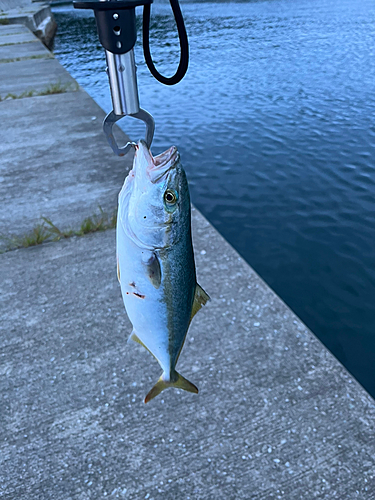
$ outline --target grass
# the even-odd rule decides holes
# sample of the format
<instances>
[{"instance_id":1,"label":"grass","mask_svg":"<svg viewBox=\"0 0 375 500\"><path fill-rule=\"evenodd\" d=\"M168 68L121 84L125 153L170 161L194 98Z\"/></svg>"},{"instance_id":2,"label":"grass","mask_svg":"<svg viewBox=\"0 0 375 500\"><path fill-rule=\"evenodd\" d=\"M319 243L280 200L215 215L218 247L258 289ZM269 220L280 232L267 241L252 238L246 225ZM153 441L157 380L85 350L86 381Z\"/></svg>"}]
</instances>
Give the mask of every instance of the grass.
<instances>
[{"instance_id":1,"label":"grass","mask_svg":"<svg viewBox=\"0 0 375 500\"><path fill-rule=\"evenodd\" d=\"M114 228L116 227L117 217L117 210L110 215L105 212L99 206L99 214L95 214L83 220L78 230L68 229L59 229L48 217L42 217L42 223L38 223L30 232L21 237L7 237L0 234L0 240L4 240L8 243L2 253L19 248L24 248L39 245L45 242L57 241L75 236L82 236L87 234Z\"/></svg>"},{"instance_id":2,"label":"grass","mask_svg":"<svg viewBox=\"0 0 375 500\"><path fill-rule=\"evenodd\" d=\"M59 80L58 82L52 83L49 85L43 90L37 92L36 95L50 95L55 94L64 93L70 90L71 91L76 91L80 88L77 82L72 83L68 83L62 84Z\"/></svg>"},{"instance_id":3,"label":"grass","mask_svg":"<svg viewBox=\"0 0 375 500\"><path fill-rule=\"evenodd\" d=\"M20 238L19 245L26 248L32 246L40 244L44 242L48 237L48 235L46 229L43 224L37 224L39 225L35 226L31 232Z\"/></svg>"},{"instance_id":4,"label":"grass","mask_svg":"<svg viewBox=\"0 0 375 500\"><path fill-rule=\"evenodd\" d=\"M9 25L9 19L7 18L0 18L0 25Z\"/></svg>"},{"instance_id":5,"label":"grass","mask_svg":"<svg viewBox=\"0 0 375 500\"><path fill-rule=\"evenodd\" d=\"M17 42L1 43L0 46L2 47L14 45L19 45L27 43L34 43L38 41L38 39L34 39L36 40L32 40ZM4 36L8 36L11 34L6 34L8 35L1 35Z\"/></svg>"},{"instance_id":6,"label":"grass","mask_svg":"<svg viewBox=\"0 0 375 500\"><path fill-rule=\"evenodd\" d=\"M31 97L36 96L43 96L57 94L65 93L69 91L76 91L80 88L77 82L71 82L63 84L59 81L54 83L49 84L46 88L38 91L34 90L25 91L20 94L9 93L3 98L0 94L0 102L10 99L19 99Z\"/></svg>"},{"instance_id":7,"label":"grass","mask_svg":"<svg viewBox=\"0 0 375 500\"><path fill-rule=\"evenodd\" d=\"M26 56L24 57L0 59L0 63L7 63L21 61L31 59L49 59L53 58L53 56L48 54L39 54L41 55Z\"/></svg>"},{"instance_id":8,"label":"grass","mask_svg":"<svg viewBox=\"0 0 375 500\"><path fill-rule=\"evenodd\" d=\"M34 95L34 91L32 90L28 91L26 91L21 94L17 95L12 93L8 93L3 99L0 94L0 102L9 99L20 99L26 97L31 97Z\"/></svg>"}]
</instances>

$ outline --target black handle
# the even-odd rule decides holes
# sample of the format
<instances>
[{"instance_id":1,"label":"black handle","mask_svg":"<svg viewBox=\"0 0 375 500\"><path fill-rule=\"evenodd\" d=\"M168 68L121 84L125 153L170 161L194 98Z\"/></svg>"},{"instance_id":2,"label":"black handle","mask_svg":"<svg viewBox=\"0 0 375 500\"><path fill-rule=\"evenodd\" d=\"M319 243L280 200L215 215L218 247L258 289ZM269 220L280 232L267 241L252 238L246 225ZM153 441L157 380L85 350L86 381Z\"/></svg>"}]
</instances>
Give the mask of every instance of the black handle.
<instances>
[{"instance_id":1,"label":"black handle","mask_svg":"<svg viewBox=\"0 0 375 500\"><path fill-rule=\"evenodd\" d=\"M99 10L95 11L95 15L98 33L101 44L107 50L115 54L124 54L133 48L135 44L137 36L136 27L135 8L120 11L110 10Z\"/></svg>"},{"instance_id":2,"label":"black handle","mask_svg":"<svg viewBox=\"0 0 375 500\"><path fill-rule=\"evenodd\" d=\"M100 42L105 49L115 54L124 54L133 48L135 44L137 36L136 28L135 7L152 3L153 0L134 0L112 1L100 1L77 1L73 2L74 8L81 9L90 9L94 10L99 38Z\"/></svg>"}]
</instances>

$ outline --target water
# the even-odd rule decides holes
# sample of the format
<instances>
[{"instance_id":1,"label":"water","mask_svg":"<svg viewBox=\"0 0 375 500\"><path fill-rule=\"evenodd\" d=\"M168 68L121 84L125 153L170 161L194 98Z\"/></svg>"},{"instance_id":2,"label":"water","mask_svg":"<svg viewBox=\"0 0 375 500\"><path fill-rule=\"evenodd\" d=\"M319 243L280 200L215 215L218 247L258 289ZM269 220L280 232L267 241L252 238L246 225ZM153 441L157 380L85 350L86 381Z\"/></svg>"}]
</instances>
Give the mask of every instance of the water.
<instances>
[{"instance_id":1,"label":"water","mask_svg":"<svg viewBox=\"0 0 375 500\"><path fill-rule=\"evenodd\" d=\"M187 77L176 87L164 87L153 79L144 64L140 42L136 47L141 105L155 116L157 126L153 149L155 154L174 144L178 146L190 182L192 201L374 397L375 393L375 228L375 123L375 65L374 61L375 5L372 0L274 0L245 3L189 3L182 6L191 45L191 60ZM55 10L59 28L54 51L58 59L98 103L108 112L111 108L103 51L97 38L94 20L89 13L60 8ZM152 7L152 52L158 68L170 75L178 61L178 44L169 5L157 4ZM133 139L143 136L145 130L128 117L121 123Z\"/></svg>"}]
</instances>

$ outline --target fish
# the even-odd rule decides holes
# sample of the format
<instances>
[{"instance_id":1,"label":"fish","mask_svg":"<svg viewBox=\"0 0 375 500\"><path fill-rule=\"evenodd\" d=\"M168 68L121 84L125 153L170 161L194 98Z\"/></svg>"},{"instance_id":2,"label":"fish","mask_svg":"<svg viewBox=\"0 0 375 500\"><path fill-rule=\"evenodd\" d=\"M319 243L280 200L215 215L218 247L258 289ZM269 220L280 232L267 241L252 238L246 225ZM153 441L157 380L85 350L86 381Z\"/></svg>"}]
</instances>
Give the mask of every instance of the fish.
<instances>
[{"instance_id":1,"label":"fish","mask_svg":"<svg viewBox=\"0 0 375 500\"><path fill-rule=\"evenodd\" d=\"M185 171L181 165L179 152L175 146L154 157L145 142L142 140L137 143L132 169L126 178L119 195L116 234L117 274L126 311L133 328L129 339L139 343L154 356L163 371L161 376L146 396L145 403L149 402L164 390L170 387L179 388L192 393L198 393L198 388L177 371L176 367L192 318L211 298L197 282L191 231L191 210L189 190Z\"/></svg>"}]
</instances>

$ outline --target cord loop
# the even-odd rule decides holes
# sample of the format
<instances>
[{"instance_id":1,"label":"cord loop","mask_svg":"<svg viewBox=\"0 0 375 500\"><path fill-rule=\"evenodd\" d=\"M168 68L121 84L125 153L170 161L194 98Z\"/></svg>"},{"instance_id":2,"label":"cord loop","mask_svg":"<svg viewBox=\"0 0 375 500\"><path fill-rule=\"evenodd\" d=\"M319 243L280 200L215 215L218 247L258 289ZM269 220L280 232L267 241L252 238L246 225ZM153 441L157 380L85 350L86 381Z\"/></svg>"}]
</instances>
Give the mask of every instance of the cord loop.
<instances>
[{"instance_id":1,"label":"cord loop","mask_svg":"<svg viewBox=\"0 0 375 500\"><path fill-rule=\"evenodd\" d=\"M151 5L144 5L143 20L143 46L145 61L152 75L160 82L166 85L174 85L180 82L187 72L189 59L189 51L188 40L185 26L178 0L170 0L171 5L177 27L180 45L180 58L179 65L174 75L170 77L166 77L160 74L154 65L150 51L150 25Z\"/></svg>"}]
</instances>

